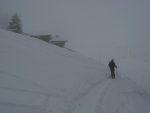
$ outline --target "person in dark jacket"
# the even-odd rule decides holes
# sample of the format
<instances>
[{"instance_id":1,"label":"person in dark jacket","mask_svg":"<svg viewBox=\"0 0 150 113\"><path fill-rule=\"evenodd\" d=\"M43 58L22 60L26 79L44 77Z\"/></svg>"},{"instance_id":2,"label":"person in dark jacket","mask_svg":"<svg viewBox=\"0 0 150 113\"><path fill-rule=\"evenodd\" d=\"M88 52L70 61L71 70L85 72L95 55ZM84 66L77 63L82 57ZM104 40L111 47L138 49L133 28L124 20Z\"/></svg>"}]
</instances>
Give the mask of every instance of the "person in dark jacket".
<instances>
[{"instance_id":1,"label":"person in dark jacket","mask_svg":"<svg viewBox=\"0 0 150 113\"><path fill-rule=\"evenodd\" d=\"M113 79L115 79L115 68L117 68L117 67L113 59L109 62L109 64L108 65L110 69L111 73L112 80Z\"/></svg>"}]
</instances>

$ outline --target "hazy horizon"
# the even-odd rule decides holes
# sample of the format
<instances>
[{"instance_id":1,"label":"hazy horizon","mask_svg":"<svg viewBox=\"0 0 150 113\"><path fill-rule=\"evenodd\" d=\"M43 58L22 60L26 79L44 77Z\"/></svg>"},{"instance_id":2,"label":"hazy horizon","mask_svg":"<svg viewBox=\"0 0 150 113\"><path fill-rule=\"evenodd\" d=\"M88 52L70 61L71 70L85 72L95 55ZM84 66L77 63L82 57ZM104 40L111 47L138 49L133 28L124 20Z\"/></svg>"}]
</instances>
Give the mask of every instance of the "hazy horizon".
<instances>
[{"instance_id":1,"label":"hazy horizon","mask_svg":"<svg viewBox=\"0 0 150 113\"><path fill-rule=\"evenodd\" d=\"M127 1L121 0L82 0L0 0L0 16L6 15L10 16L17 12L20 17L22 21L23 27L24 32L35 34L42 34L47 33L58 34L63 38L68 40L67 46L80 52L90 57L94 58L98 60L102 58L103 60L105 56L113 57L111 51L118 54L116 48L119 48L133 50L140 52L137 54L147 54L149 46L150 38L149 40L150 32L150 12L149 14L150 6L150 0L125 0Z\"/></svg>"}]
</instances>

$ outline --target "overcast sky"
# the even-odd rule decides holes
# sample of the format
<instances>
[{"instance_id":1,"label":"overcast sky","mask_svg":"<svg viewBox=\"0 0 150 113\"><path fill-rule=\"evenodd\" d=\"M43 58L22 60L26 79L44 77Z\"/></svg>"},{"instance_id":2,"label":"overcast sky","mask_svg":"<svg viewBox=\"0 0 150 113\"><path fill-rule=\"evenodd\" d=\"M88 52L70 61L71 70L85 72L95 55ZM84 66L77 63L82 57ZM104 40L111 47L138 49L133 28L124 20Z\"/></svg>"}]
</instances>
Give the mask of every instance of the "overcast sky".
<instances>
[{"instance_id":1,"label":"overcast sky","mask_svg":"<svg viewBox=\"0 0 150 113\"><path fill-rule=\"evenodd\" d=\"M150 37L150 0L0 0L0 16L5 15L11 15L16 12L17 12L20 17L22 21L23 26L23 30L28 33L37 34L51 33L53 34L57 33L62 37L68 40L68 47L75 49L84 54L99 60L101 56L102 57L109 55L111 56L111 51L117 52L116 48L122 48L126 47L134 49L139 50L145 55L149 49Z\"/></svg>"}]
</instances>

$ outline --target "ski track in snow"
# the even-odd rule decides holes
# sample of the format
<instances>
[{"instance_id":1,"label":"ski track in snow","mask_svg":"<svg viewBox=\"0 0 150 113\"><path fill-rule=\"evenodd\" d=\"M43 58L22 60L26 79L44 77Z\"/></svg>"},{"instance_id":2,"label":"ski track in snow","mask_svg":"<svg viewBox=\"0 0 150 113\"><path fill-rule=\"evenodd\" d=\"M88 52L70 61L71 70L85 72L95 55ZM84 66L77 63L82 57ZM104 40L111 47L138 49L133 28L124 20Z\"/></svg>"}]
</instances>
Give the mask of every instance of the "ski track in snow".
<instances>
[{"instance_id":1,"label":"ski track in snow","mask_svg":"<svg viewBox=\"0 0 150 113\"><path fill-rule=\"evenodd\" d=\"M96 106L94 105L98 104L99 97L103 98L103 96L104 96L106 92L105 92L106 90L104 89L107 89L110 83L110 80L106 80L104 81L94 88L84 97L80 100L79 99L79 103L77 103L76 108L73 113L86 113L90 112L88 113L93 113L96 108ZM95 96L94 98L90 98L93 96L95 95Z\"/></svg>"},{"instance_id":2,"label":"ski track in snow","mask_svg":"<svg viewBox=\"0 0 150 113\"><path fill-rule=\"evenodd\" d=\"M106 81L108 81L107 77L106 79L104 79L94 84L93 85L93 86L83 93L82 93L73 99L71 103L72 103L69 108L66 112L69 113L73 113L75 111L77 111L75 110L79 107L78 106L82 105L79 103L78 102L82 100L86 97L91 93L93 92L93 88L94 90L96 86L100 84L102 84ZM79 112L79 111L78 110L78 112Z\"/></svg>"},{"instance_id":3,"label":"ski track in snow","mask_svg":"<svg viewBox=\"0 0 150 113\"><path fill-rule=\"evenodd\" d=\"M132 83L133 82L128 79L124 78L117 78L119 79L112 80L110 79L106 80L99 84L94 88L86 95L81 99L77 102L74 111L71 113L142 113L140 112L144 111L144 113L149 113L150 109L148 105L150 105L150 98L143 93L142 95L140 88L137 87L136 84ZM146 102L148 104L144 105L142 105Z\"/></svg>"}]
</instances>

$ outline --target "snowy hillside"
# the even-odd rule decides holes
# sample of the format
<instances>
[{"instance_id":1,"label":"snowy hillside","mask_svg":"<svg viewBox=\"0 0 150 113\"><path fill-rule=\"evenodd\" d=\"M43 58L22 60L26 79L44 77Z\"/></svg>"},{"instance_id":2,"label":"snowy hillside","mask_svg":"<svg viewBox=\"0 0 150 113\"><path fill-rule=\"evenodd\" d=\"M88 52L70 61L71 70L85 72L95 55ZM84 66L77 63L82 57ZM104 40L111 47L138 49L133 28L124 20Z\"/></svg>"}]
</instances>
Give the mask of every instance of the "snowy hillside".
<instances>
[{"instance_id":1,"label":"snowy hillside","mask_svg":"<svg viewBox=\"0 0 150 113\"><path fill-rule=\"evenodd\" d=\"M0 112L3 113L150 113L150 97L147 91L128 78L118 75L117 79L113 80L109 78L109 73L106 67L102 64L94 60L84 56L78 53L69 51L69 50L52 45L34 38L29 37L6 31L0 30Z\"/></svg>"},{"instance_id":2,"label":"snowy hillside","mask_svg":"<svg viewBox=\"0 0 150 113\"><path fill-rule=\"evenodd\" d=\"M44 42L37 39L32 38L24 36L14 33L6 31L0 30L0 93L1 91L0 98L0 112L7 113L11 112L12 113L26 113L30 112L35 113L41 113L41 109L43 113L46 111L54 113L66 112L71 106L76 98L79 98L79 95L86 92L95 84L103 80L106 72L104 66L89 58L83 56L77 53L72 52Z\"/></svg>"}]
</instances>

